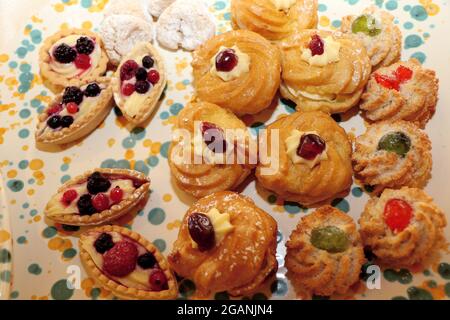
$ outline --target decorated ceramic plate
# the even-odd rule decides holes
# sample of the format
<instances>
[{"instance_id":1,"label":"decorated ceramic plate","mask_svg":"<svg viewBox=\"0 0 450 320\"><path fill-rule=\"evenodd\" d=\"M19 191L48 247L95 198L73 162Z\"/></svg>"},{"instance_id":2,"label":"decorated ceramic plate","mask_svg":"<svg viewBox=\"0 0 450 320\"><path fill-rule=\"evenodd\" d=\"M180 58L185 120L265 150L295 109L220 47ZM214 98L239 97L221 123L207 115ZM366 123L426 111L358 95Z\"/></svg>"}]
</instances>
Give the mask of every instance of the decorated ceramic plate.
<instances>
[{"instance_id":1,"label":"decorated ceramic plate","mask_svg":"<svg viewBox=\"0 0 450 320\"><path fill-rule=\"evenodd\" d=\"M113 299L112 293L98 286L93 279L88 277L80 263L78 242L80 233L86 228L56 224L45 218L44 211L47 202L61 184L95 167L133 169L148 175L151 180L151 196L145 207L134 216L123 216L116 222L141 234L149 240L166 256L170 253L184 214L194 200L176 188L171 181L167 156L172 127L178 114L189 100L193 91L192 84L191 53L182 50L170 51L160 48L167 69L168 87L151 120L146 126L133 128L117 111L111 112L98 129L79 143L51 148L39 148L35 145L34 134L38 115L55 96L43 83L39 72L38 53L44 39L58 31L72 27L94 31L98 29L107 0L51 0L23 1L0 1L0 15L8 32L2 32L0 39L0 233L0 299ZM335 30L340 28L342 16L359 13L367 6L374 4L395 15L395 23L403 33L402 56L404 60L414 57L427 67L437 71L441 87L436 114L425 128L432 142L433 164L433 177L425 189L448 216L450 209L448 191L450 152L450 133L448 129L450 96L450 75L449 68L450 46L446 45L450 24L449 4L447 0L319 0L319 28ZM450 297L450 254L444 253L425 270L382 269L380 287L362 290L346 298L367 299L445 299ZM247 297L253 299L294 299L298 297L287 277L284 264L285 244L300 218L311 211L296 203L287 201L257 187L253 178L242 191L276 219L279 228L277 255L279 269L275 279L264 288ZM358 220L369 197L361 187L354 185L346 199L337 198L331 204ZM283 114L294 113L292 107L280 101L276 107L255 116L242 117L253 135ZM218 34L231 29L230 4L228 0L208 0L209 8L215 19ZM359 115L348 119L337 116L336 120L353 136L363 133L364 125ZM182 298L195 298L195 286L189 279L180 282L179 293ZM214 295L218 299L229 298L226 292ZM447 226L445 238L450 239L450 230ZM67 279L75 280L73 286L67 285Z\"/></svg>"}]
</instances>

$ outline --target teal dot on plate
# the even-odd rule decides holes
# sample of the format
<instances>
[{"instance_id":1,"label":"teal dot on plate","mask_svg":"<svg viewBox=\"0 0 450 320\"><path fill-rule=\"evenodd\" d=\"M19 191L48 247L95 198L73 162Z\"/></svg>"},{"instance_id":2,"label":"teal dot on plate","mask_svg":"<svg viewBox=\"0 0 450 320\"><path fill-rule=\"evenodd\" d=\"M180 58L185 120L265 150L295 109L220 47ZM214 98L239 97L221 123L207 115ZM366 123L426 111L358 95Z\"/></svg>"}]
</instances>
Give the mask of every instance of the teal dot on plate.
<instances>
[{"instance_id":1,"label":"teal dot on plate","mask_svg":"<svg viewBox=\"0 0 450 320\"><path fill-rule=\"evenodd\" d=\"M21 236L17 238L17 243L20 244L25 244L27 240L25 236Z\"/></svg>"},{"instance_id":2,"label":"teal dot on plate","mask_svg":"<svg viewBox=\"0 0 450 320\"><path fill-rule=\"evenodd\" d=\"M116 166L116 161L113 159L106 159L108 160L104 160L101 164L101 168L115 168Z\"/></svg>"},{"instance_id":3,"label":"teal dot on plate","mask_svg":"<svg viewBox=\"0 0 450 320\"><path fill-rule=\"evenodd\" d=\"M35 216L39 213L38 212L36 209L32 209L30 212L30 216L34 217Z\"/></svg>"},{"instance_id":4,"label":"teal dot on plate","mask_svg":"<svg viewBox=\"0 0 450 320\"><path fill-rule=\"evenodd\" d=\"M165 111L164 111L160 114L160 118L163 120L165 120L169 118L170 116L169 112Z\"/></svg>"},{"instance_id":5,"label":"teal dot on plate","mask_svg":"<svg viewBox=\"0 0 450 320\"><path fill-rule=\"evenodd\" d=\"M63 253L63 257L69 259L70 259L76 256L77 252L77 250L73 248L70 248L66 249Z\"/></svg>"},{"instance_id":6,"label":"teal dot on plate","mask_svg":"<svg viewBox=\"0 0 450 320\"><path fill-rule=\"evenodd\" d=\"M404 11L410 11L412 7L410 6L412 5L406 5L403 7Z\"/></svg>"},{"instance_id":7,"label":"teal dot on plate","mask_svg":"<svg viewBox=\"0 0 450 320\"><path fill-rule=\"evenodd\" d=\"M17 299L19 297L19 293L18 291L14 291L10 293L10 299Z\"/></svg>"},{"instance_id":8,"label":"teal dot on plate","mask_svg":"<svg viewBox=\"0 0 450 320\"><path fill-rule=\"evenodd\" d=\"M153 244L158 248L160 252L164 252L166 249L166 244L165 240L161 239L157 239L153 241Z\"/></svg>"},{"instance_id":9,"label":"teal dot on plate","mask_svg":"<svg viewBox=\"0 0 450 320\"><path fill-rule=\"evenodd\" d=\"M84 8L90 8L92 5L92 0L82 0L81 2L81 6Z\"/></svg>"},{"instance_id":10,"label":"teal dot on plate","mask_svg":"<svg viewBox=\"0 0 450 320\"><path fill-rule=\"evenodd\" d=\"M162 144L160 151L161 156L162 156L167 159L168 157L168 152L170 145L171 142L169 141L170 142L166 142Z\"/></svg>"},{"instance_id":11,"label":"teal dot on plate","mask_svg":"<svg viewBox=\"0 0 450 320\"><path fill-rule=\"evenodd\" d=\"M29 207L29 203L27 202L25 202L22 206L23 209L27 209Z\"/></svg>"},{"instance_id":12,"label":"teal dot on plate","mask_svg":"<svg viewBox=\"0 0 450 320\"><path fill-rule=\"evenodd\" d=\"M25 129L21 129L18 134L20 138L24 139L28 137L30 135L30 131L28 129L24 128Z\"/></svg>"},{"instance_id":13,"label":"teal dot on plate","mask_svg":"<svg viewBox=\"0 0 450 320\"><path fill-rule=\"evenodd\" d=\"M158 165L159 161L158 157L154 156L150 156L147 160L148 165L152 167L156 167Z\"/></svg>"},{"instance_id":14,"label":"teal dot on plate","mask_svg":"<svg viewBox=\"0 0 450 320\"><path fill-rule=\"evenodd\" d=\"M136 140L132 137L126 137L122 142L122 144L123 148L128 149L134 148L136 144Z\"/></svg>"},{"instance_id":15,"label":"teal dot on plate","mask_svg":"<svg viewBox=\"0 0 450 320\"><path fill-rule=\"evenodd\" d=\"M427 19L428 18L428 14L425 8L421 5L415 5L410 11L410 13L411 17L419 21L423 21Z\"/></svg>"},{"instance_id":16,"label":"teal dot on plate","mask_svg":"<svg viewBox=\"0 0 450 320\"><path fill-rule=\"evenodd\" d=\"M178 115L181 110L183 109L183 105L179 103L175 103L170 106L170 111L172 114L173 115Z\"/></svg>"},{"instance_id":17,"label":"teal dot on plate","mask_svg":"<svg viewBox=\"0 0 450 320\"><path fill-rule=\"evenodd\" d=\"M29 164L28 160L21 160L18 165L19 168L23 170L27 168Z\"/></svg>"},{"instance_id":18,"label":"teal dot on plate","mask_svg":"<svg viewBox=\"0 0 450 320\"><path fill-rule=\"evenodd\" d=\"M408 30L412 29L414 26L415 25L411 22L408 22L404 23L404 28Z\"/></svg>"},{"instance_id":19,"label":"teal dot on plate","mask_svg":"<svg viewBox=\"0 0 450 320\"><path fill-rule=\"evenodd\" d=\"M0 252L0 263L9 263L11 260L11 254L9 250L5 249L1 249Z\"/></svg>"},{"instance_id":20,"label":"teal dot on plate","mask_svg":"<svg viewBox=\"0 0 450 320\"><path fill-rule=\"evenodd\" d=\"M304 207L300 204L295 202L288 201L285 201L284 203L284 207L285 211L286 211L291 214L297 214L301 212L303 208Z\"/></svg>"},{"instance_id":21,"label":"teal dot on plate","mask_svg":"<svg viewBox=\"0 0 450 320\"><path fill-rule=\"evenodd\" d=\"M319 12L325 12L327 10L327 6L324 4L319 4L318 9Z\"/></svg>"},{"instance_id":22,"label":"teal dot on plate","mask_svg":"<svg viewBox=\"0 0 450 320\"><path fill-rule=\"evenodd\" d=\"M42 269L38 264L34 263L30 265L29 264L28 271L28 272L34 275L38 275L42 273Z\"/></svg>"},{"instance_id":23,"label":"teal dot on plate","mask_svg":"<svg viewBox=\"0 0 450 320\"><path fill-rule=\"evenodd\" d=\"M31 65L24 63L26 64L21 64L19 69L21 69L19 70L25 73L27 73L31 71Z\"/></svg>"},{"instance_id":24,"label":"teal dot on plate","mask_svg":"<svg viewBox=\"0 0 450 320\"><path fill-rule=\"evenodd\" d=\"M214 9L219 10L223 10L226 6L225 2L223 1L216 1L214 5Z\"/></svg>"},{"instance_id":25,"label":"teal dot on plate","mask_svg":"<svg viewBox=\"0 0 450 320\"><path fill-rule=\"evenodd\" d=\"M411 58L415 58L416 59L421 63L423 64L424 63L426 59L426 55L422 52L417 52L413 54L412 53Z\"/></svg>"},{"instance_id":26,"label":"teal dot on plate","mask_svg":"<svg viewBox=\"0 0 450 320\"><path fill-rule=\"evenodd\" d=\"M14 69L18 67L18 63L16 61L12 61L9 63L9 67L12 69Z\"/></svg>"},{"instance_id":27,"label":"teal dot on plate","mask_svg":"<svg viewBox=\"0 0 450 320\"><path fill-rule=\"evenodd\" d=\"M413 34L414 35L408 35L405 39L405 49L414 48L418 47L423 44L423 41L421 37L417 35Z\"/></svg>"},{"instance_id":28,"label":"teal dot on plate","mask_svg":"<svg viewBox=\"0 0 450 320\"><path fill-rule=\"evenodd\" d=\"M40 30L35 30L37 29L30 31L30 36L32 41L34 44L38 44L42 42L42 34Z\"/></svg>"},{"instance_id":29,"label":"teal dot on plate","mask_svg":"<svg viewBox=\"0 0 450 320\"><path fill-rule=\"evenodd\" d=\"M122 159L122 160L117 161L116 166L118 167L116 168L125 169L130 169L131 167L130 162L127 160Z\"/></svg>"},{"instance_id":30,"label":"teal dot on plate","mask_svg":"<svg viewBox=\"0 0 450 320\"><path fill-rule=\"evenodd\" d=\"M57 233L57 229L54 227L53 226L49 226L43 230L42 234L44 238L50 238L54 237Z\"/></svg>"},{"instance_id":31,"label":"teal dot on plate","mask_svg":"<svg viewBox=\"0 0 450 320\"><path fill-rule=\"evenodd\" d=\"M37 99L32 99L30 103L33 108L36 108L40 106L41 105L41 101Z\"/></svg>"},{"instance_id":32,"label":"teal dot on plate","mask_svg":"<svg viewBox=\"0 0 450 320\"><path fill-rule=\"evenodd\" d=\"M391 0L387 2L385 6L387 10L393 10L397 9L398 5L397 1Z\"/></svg>"},{"instance_id":33,"label":"teal dot on plate","mask_svg":"<svg viewBox=\"0 0 450 320\"><path fill-rule=\"evenodd\" d=\"M98 288L94 288L92 289L91 289L90 293L91 297L94 301L96 299L100 296L101 290Z\"/></svg>"},{"instance_id":34,"label":"teal dot on plate","mask_svg":"<svg viewBox=\"0 0 450 320\"><path fill-rule=\"evenodd\" d=\"M19 116L23 119L24 119L28 118L31 114L31 111L28 109L23 109L19 112Z\"/></svg>"},{"instance_id":35,"label":"teal dot on plate","mask_svg":"<svg viewBox=\"0 0 450 320\"><path fill-rule=\"evenodd\" d=\"M332 206L333 206L342 211L346 213L348 213L350 209L350 206L348 201L344 199L340 198L338 198L332 201Z\"/></svg>"},{"instance_id":36,"label":"teal dot on plate","mask_svg":"<svg viewBox=\"0 0 450 320\"><path fill-rule=\"evenodd\" d=\"M28 51L27 50L25 47L19 47L16 51L17 56L22 59L26 56Z\"/></svg>"},{"instance_id":37,"label":"teal dot on plate","mask_svg":"<svg viewBox=\"0 0 450 320\"><path fill-rule=\"evenodd\" d=\"M9 180L7 183L8 188L12 191L15 192L19 192L24 188L24 184L23 181L19 180Z\"/></svg>"},{"instance_id":38,"label":"teal dot on plate","mask_svg":"<svg viewBox=\"0 0 450 320\"><path fill-rule=\"evenodd\" d=\"M140 160L136 161L134 169L146 175L148 175L150 170L149 169L149 168L144 161Z\"/></svg>"},{"instance_id":39,"label":"teal dot on plate","mask_svg":"<svg viewBox=\"0 0 450 320\"><path fill-rule=\"evenodd\" d=\"M67 300L71 298L74 292L74 289L70 288L69 289L69 284L67 280L66 279L63 279L59 280L55 283L54 284L51 289L51 297L55 300Z\"/></svg>"},{"instance_id":40,"label":"teal dot on plate","mask_svg":"<svg viewBox=\"0 0 450 320\"><path fill-rule=\"evenodd\" d=\"M61 165L60 170L63 171L67 171L69 168L69 164L65 163Z\"/></svg>"},{"instance_id":41,"label":"teal dot on plate","mask_svg":"<svg viewBox=\"0 0 450 320\"><path fill-rule=\"evenodd\" d=\"M151 210L150 211L148 215L148 220L151 224L155 225L159 225L163 223L166 217L165 211L163 209L159 208L155 208Z\"/></svg>"},{"instance_id":42,"label":"teal dot on plate","mask_svg":"<svg viewBox=\"0 0 450 320\"><path fill-rule=\"evenodd\" d=\"M352 195L355 197L361 197L363 193L363 192L362 188L358 187L356 187L352 189Z\"/></svg>"},{"instance_id":43,"label":"teal dot on plate","mask_svg":"<svg viewBox=\"0 0 450 320\"><path fill-rule=\"evenodd\" d=\"M141 140L146 137L146 132L145 128L139 127L137 127L133 129L131 133L131 137L135 139L136 140Z\"/></svg>"},{"instance_id":44,"label":"teal dot on plate","mask_svg":"<svg viewBox=\"0 0 450 320\"><path fill-rule=\"evenodd\" d=\"M332 21L332 26L336 28L339 28L341 25L341 21L339 20L336 20Z\"/></svg>"},{"instance_id":45,"label":"teal dot on plate","mask_svg":"<svg viewBox=\"0 0 450 320\"><path fill-rule=\"evenodd\" d=\"M66 175L62 176L60 180L62 184L63 184L71 179L71 176L69 175Z\"/></svg>"},{"instance_id":46,"label":"teal dot on plate","mask_svg":"<svg viewBox=\"0 0 450 320\"><path fill-rule=\"evenodd\" d=\"M11 272L9 270L5 270L0 273L0 280L4 282L10 282L11 278Z\"/></svg>"},{"instance_id":47,"label":"teal dot on plate","mask_svg":"<svg viewBox=\"0 0 450 320\"><path fill-rule=\"evenodd\" d=\"M224 14L224 19L228 21L232 20L231 19L231 14L232 13L228 12Z\"/></svg>"}]
</instances>

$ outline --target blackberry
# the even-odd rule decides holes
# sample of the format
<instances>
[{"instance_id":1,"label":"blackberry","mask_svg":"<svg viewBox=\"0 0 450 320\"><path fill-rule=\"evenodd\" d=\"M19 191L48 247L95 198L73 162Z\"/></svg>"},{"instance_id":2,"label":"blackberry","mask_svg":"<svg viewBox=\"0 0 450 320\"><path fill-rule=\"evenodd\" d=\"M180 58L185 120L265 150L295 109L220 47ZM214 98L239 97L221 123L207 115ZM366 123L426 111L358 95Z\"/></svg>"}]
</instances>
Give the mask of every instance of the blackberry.
<instances>
[{"instance_id":1,"label":"blackberry","mask_svg":"<svg viewBox=\"0 0 450 320\"><path fill-rule=\"evenodd\" d=\"M47 124L50 128L55 129L59 128L61 125L61 116L57 115L54 115L47 120Z\"/></svg>"},{"instance_id":2,"label":"blackberry","mask_svg":"<svg viewBox=\"0 0 450 320\"><path fill-rule=\"evenodd\" d=\"M90 38L86 37L80 37L77 41L76 48L77 52L81 54L84 54L89 55L93 52L95 47L94 43Z\"/></svg>"},{"instance_id":3,"label":"blackberry","mask_svg":"<svg viewBox=\"0 0 450 320\"><path fill-rule=\"evenodd\" d=\"M144 254L138 257L137 263L141 268L145 269L149 269L154 267L157 262L156 259L152 253L147 252L147 253Z\"/></svg>"},{"instance_id":4,"label":"blackberry","mask_svg":"<svg viewBox=\"0 0 450 320\"><path fill-rule=\"evenodd\" d=\"M62 117L61 121L61 125L63 128L67 128L71 126L73 124L74 120L75 119L71 116L67 115L67 116Z\"/></svg>"},{"instance_id":5,"label":"blackberry","mask_svg":"<svg viewBox=\"0 0 450 320\"><path fill-rule=\"evenodd\" d=\"M96 209L94 208L92 204L92 200L91 195L87 194L81 196L77 202L77 207L81 216L88 215L92 215L96 213Z\"/></svg>"},{"instance_id":6,"label":"blackberry","mask_svg":"<svg viewBox=\"0 0 450 320\"><path fill-rule=\"evenodd\" d=\"M154 60L153 58L149 56L145 56L142 60L142 63L145 68L148 69L152 68L154 65Z\"/></svg>"},{"instance_id":7,"label":"blackberry","mask_svg":"<svg viewBox=\"0 0 450 320\"><path fill-rule=\"evenodd\" d=\"M53 55L56 60L60 63L66 64L71 63L76 59L77 54L76 50L75 50L66 44L61 44L54 50Z\"/></svg>"},{"instance_id":8,"label":"blackberry","mask_svg":"<svg viewBox=\"0 0 450 320\"><path fill-rule=\"evenodd\" d=\"M78 87L70 86L72 87L67 87L64 92L62 100L63 104L66 104L72 102L77 103L75 104L79 105L82 103L83 99L83 93Z\"/></svg>"},{"instance_id":9,"label":"blackberry","mask_svg":"<svg viewBox=\"0 0 450 320\"><path fill-rule=\"evenodd\" d=\"M137 81L135 85L135 91L141 94L144 94L148 92L150 88L150 83L146 81Z\"/></svg>"},{"instance_id":10,"label":"blackberry","mask_svg":"<svg viewBox=\"0 0 450 320\"><path fill-rule=\"evenodd\" d=\"M102 254L114 247L114 243L111 235L107 233L103 233L95 240L94 245L95 248L98 253Z\"/></svg>"},{"instance_id":11,"label":"blackberry","mask_svg":"<svg viewBox=\"0 0 450 320\"><path fill-rule=\"evenodd\" d=\"M111 185L110 181L102 176L99 172L95 172L95 173L91 175L88 179L87 188L90 194L94 194L94 195L99 193L108 191L108 190L111 186Z\"/></svg>"},{"instance_id":12,"label":"blackberry","mask_svg":"<svg viewBox=\"0 0 450 320\"><path fill-rule=\"evenodd\" d=\"M147 70L144 68L139 68L137 71L135 76L138 81L143 81L147 79Z\"/></svg>"},{"instance_id":13,"label":"blackberry","mask_svg":"<svg viewBox=\"0 0 450 320\"><path fill-rule=\"evenodd\" d=\"M95 97L99 95L101 91L101 90L100 86L96 83L90 83L86 88L84 92L84 95L87 97Z\"/></svg>"}]
</instances>

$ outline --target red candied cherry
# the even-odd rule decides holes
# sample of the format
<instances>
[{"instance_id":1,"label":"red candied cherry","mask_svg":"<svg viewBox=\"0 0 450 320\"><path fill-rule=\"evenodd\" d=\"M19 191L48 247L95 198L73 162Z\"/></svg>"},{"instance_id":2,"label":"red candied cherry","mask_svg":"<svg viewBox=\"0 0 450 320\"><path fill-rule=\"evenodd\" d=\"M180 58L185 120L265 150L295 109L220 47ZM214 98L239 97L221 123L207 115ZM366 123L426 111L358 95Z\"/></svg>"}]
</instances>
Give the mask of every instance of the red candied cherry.
<instances>
[{"instance_id":1,"label":"red candied cherry","mask_svg":"<svg viewBox=\"0 0 450 320\"><path fill-rule=\"evenodd\" d=\"M324 52L324 43L322 39L319 35L316 34L311 37L311 40L309 44L309 49L311 50L312 56L318 55L322 55Z\"/></svg>"},{"instance_id":2,"label":"red candied cherry","mask_svg":"<svg viewBox=\"0 0 450 320\"><path fill-rule=\"evenodd\" d=\"M78 194L76 190L72 189L65 191L62 198L62 202L66 204L66 205L70 205L78 196Z\"/></svg>"},{"instance_id":3,"label":"red candied cherry","mask_svg":"<svg viewBox=\"0 0 450 320\"><path fill-rule=\"evenodd\" d=\"M114 188L110 191L110 198L113 203L116 204L121 202L123 198L124 193L122 189L118 186Z\"/></svg>"},{"instance_id":4,"label":"red candied cherry","mask_svg":"<svg viewBox=\"0 0 450 320\"><path fill-rule=\"evenodd\" d=\"M71 114L74 114L78 112L79 110L78 105L76 103L72 102L71 102L66 105L66 107L67 111Z\"/></svg>"},{"instance_id":5,"label":"red candied cherry","mask_svg":"<svg viewBox=\"0 0 450 320\"><path fill-rule=\"evenodd\" d=\"M92 199L92 203L97 212L101 212L108 209L109 207L109 201L108 197L105 194L101 193L97 193Z\"/></svg>"},{"instance_id":6,"label":"red candied cherry","mask_svg":"<svg viewBox=\"0 0 450 320\"><path fill-rule=\"evenodd\" d=\"M122 94L125 96L131 96L135 91L135 85L128 83L129 84L124 84L122 87Z\"/></svg>"},{"instance_id":7,"label":"red candied cherry","mask_svg":"<svg viewBox=\"0 0 450 320\"><path fill-rule=\"evenodd\" d=\"M63 107L61 103L57 103L59 104L56 104L51 107L47 110L47 114L49 115L53 115L59 113L62 109Z\"/></svg>"},{"instance_id":8,"label":"red candied cherry","mask_svg":"<svg viewBox=\"0 0 450 320\"><path fill-rule=\"evenodd\" d=\"M74 64L75 62L76 67L79 69L85 70L90 68L91 66L91 58L88 56L90 55L82 54L78 54L76 58Z\"/></svg>"},{"instance_id":9,"label":"red candied cherry","mask_svg":"<svg viewBox=\"0 0 450 320\"><path fill-rule=\"evenodd\" d=\"M237 66L238 62L238 58L235 52L235 50L231 49L227 49L222 51L217 55L215 63L216 63L216 69L221 72L229 72L231 71Z\"/></svg>"},{"instance_id":10,"label":"red candied cherry","mask_svg":"<svg viewBox=\"0 0 450 320\"><path fill-rule=\"evenodd\" d=\"M132 243L128 241L120 241L114 245L111 249L106 252L103 257L104 258L103 265L104 270L109 274L113 276L120 277L124 277L126 276L135 270L138 256L138 250L136 246Z\"/></svg>"},{"instance_id":11,"label":"red candied cherry","mask_svg":"<svg viewBox=\"0 0 450 320\"><path fill-rule=\"evenodd\" d=\"M400 65L395 72L395 75L397 79L400 83L404 83L408 81L412 78L413 74L413 71L410 69L404 66Z\"/></svg>"},{"instance_id":12,"label":"red candied cherry","mask_svg":"<svg viewBox=\"0 0 450 320\"><path fill-rule=\"evenodd\" d=\"M139 68L139 65L133 60L128 60L121 66L120 73L120 77L121 81L129 80L133 78Z\"/></svg>"},{"instance_id":13,"label":"red candied cherry","mask_svg":"<svg viewBox=\"0 0 450 320\"><path fill-rule=\"evenodd\" d=\"M410 223L413 214L413 210L411 206L405 201L400 199L392 199L386 202L384 210L384 218L386 223L390 229L394 232L400 232L404 230Z\"/></svg>"},{"instance_id":14,"label":"red candied cherry","mask_svg":"<svg viewBox=\"0 0 450 320\"><path fill-rule=\"evenodd\" d=\"M306 134L301 137L299 146L297 150L297 155L307 160L313 160L324 151L326 147L326 143L322 138L317 135L313 134Z\"/></svg>"},{"instance_id":15,"label":"red candied cherry","mask_svg":"<svg viewBox=\"0 0 450 320\"><path fill-rule=\"evenodd\" d=\"M149 277L149 283L151 287L152 291L158 291L167 290L168 288L167 278L162 270L158 269L154 269L156 270L153 270Z\"/></svg>"},{"instance_id":16,"label":"red candied cherry","mask_svg":"<svg viewBox=\"0 0 450 320\"><path fill-rule=\"evenodd\" d=\"M399 82L398 80L385 75L377 74L375 74L375 79L378 84L388 89L393 89L397 91L399 91Z\"/></svg>"},{"instance_id":17,"label":"red candied cherry","mask_svg":"<svg viewBox=\"0 0 450 320\"><path fill-rule=\"evenodd\" d=\"M150 70L148 73L147 78L150 83L154 85L159 82L160 78L160 75L158 71L156 70Z\"/></svg>"},{"instance_id":18,"label":"red candied cherry","mask_svg":"<svg viewBox=\"0 0 450 320\"><path fill-rule=\"evenodd\" d=\"M201 127L202 136L205 143L209 149L215 153L222 153L226 152L227 147L227 143L225 139L223 130L214 124L209 122L202 122Z\"/></svg>"}]
</instances>

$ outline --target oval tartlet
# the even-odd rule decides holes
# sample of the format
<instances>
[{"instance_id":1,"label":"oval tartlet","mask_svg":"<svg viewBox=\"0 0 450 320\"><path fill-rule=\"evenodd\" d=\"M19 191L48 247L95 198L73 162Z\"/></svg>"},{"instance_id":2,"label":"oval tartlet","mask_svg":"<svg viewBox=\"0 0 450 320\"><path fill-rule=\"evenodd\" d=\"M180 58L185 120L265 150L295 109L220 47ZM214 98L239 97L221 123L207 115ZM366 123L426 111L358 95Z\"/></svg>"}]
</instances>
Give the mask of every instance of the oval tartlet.
<instances>
[{"instance_id":1,"label":"oval tartlet","mask_svg":"<svg viewBox=\"0 0 450 320\"><path fill-rule=\"evenodd\" d=\"M136 171L124 169L107 169L99 168L85 173L70 180L60 187L56 193L47 204L44 212L46 217L54 221L62 224L79 226L92 225L97 225L114 220L128 213L139 206L140 202L147 197L150 187L150 180L143 174ZM113 181L107 191L109 195L113 188L113 184L120 186L119 181L131 181L133 186L123 192L125 196L120 202L114 203L104 210L81 215L78 205L74 205L75 200L80 200L82 195L80 191L84 191L84 195L90 194L86 186L89 180L95 173L99 173L102 177L110 182ZM75 190L78 195L69 203L63 202L64 193L69 190Z\"/></svg>"},{"instance_id":2,"label":"oval tartlet","mask_svg":"<svg viewBox=\"0 0 450 320\"><path fill-rule=\"evenodd\" d=\"M164 91L167 82L166 73L163 60L161 56L155 48L149 43L143 42L136 45L132 51L126 56L123 59L111 81L114 99L126 119L133 124L140 124L146 120L153 112L160 98ZM135 92L130 96L124 96L122 89L123 82L121 78L121 71L123 66L127 61L132 60L136 62L140 67L144 67L141 63L142 58L148 55L153 59L154 63L150 69L155 70L159 73L159 79L157 83L151 85L148 91L144 94L140 94ZM127 100L133 98L134 95L143 96L143 99L139 99L138 103L127 105ZM129 110L130 105L134 110ZM133 78L128 80L134 80L134 74Z\"/></svg>"},{"instance_id":3,"label":"oval tartlet","mask_svg":"<svg viewBox=\"0 0 450 320\"><path fill-rule=\"evenodd\" d=\"M174 275L170 270L169 265L166 259L155 246L141 235L126 228L118 226L103 226L92 229L81 235L79 243L80 253L80 258L88 274L98 282L103 287L110 291L119 298L124 299L154 300L175 299L178 294L178 286ZM167 281L167 285L166 289L159 291L145 290L141 288L136 288L128 287L114 280L104 271L99 268L91 255L83 244L89 243L89 238L93 236L102 234L105 233L117 233L122 237L121 241L126 240L136 244L141 250L145 250L152 255L156 261L157 268L163 272ZM136 265L135 270L139 267Z\"/></svg>"},{"instance_id":4,"label":"oval tartlet","mask_svg":"<svg viewBox=\"0 0 450 320\"><path fill-rule=\"evenodd\" d=\"M57 95L48 106L38 117L38 122L35 136L36 142L46 144L66 144L77 140L90 134L106 117L109 113L112 107L112 92L110 84L110 79L105 77L98 78L91 78L81 81L73 85L79 88L83 88L90 84L95 83L103 87L99 95L95 97L96 101L92 102L92 106L87 107L91 110L84 111L79 117L75 118L73 124L69 127L58 130L51 130L44 132L47 127L44 123L52 116L48 114L49 110L56 105L62 103L64 91ZM82 105L80 105L80 110Z\"/></svg>"}]
</instances>

